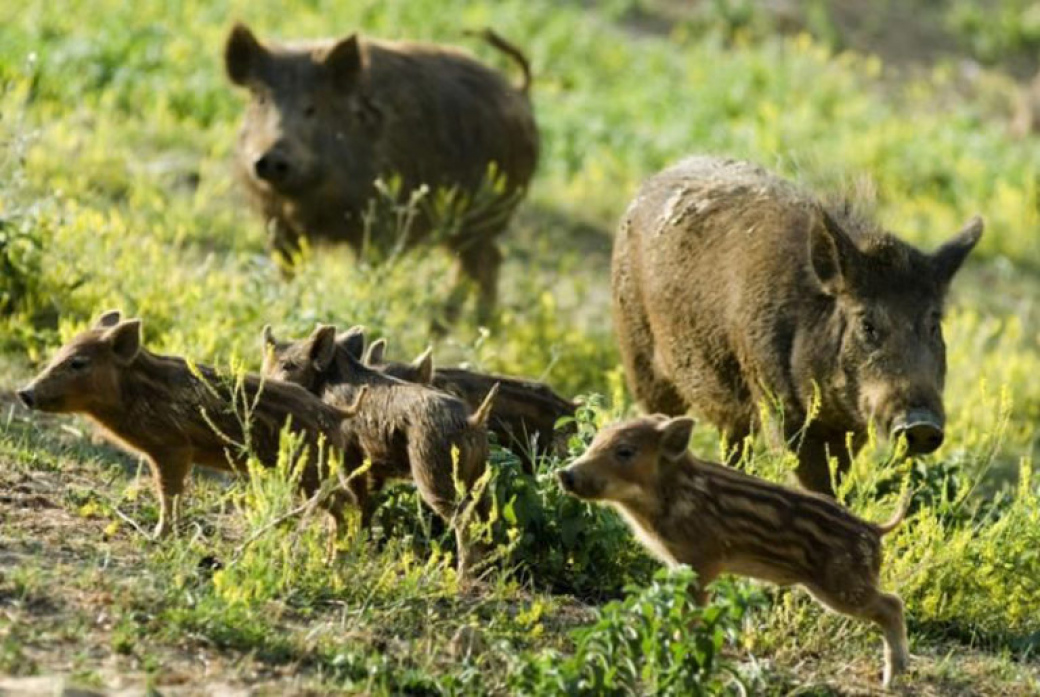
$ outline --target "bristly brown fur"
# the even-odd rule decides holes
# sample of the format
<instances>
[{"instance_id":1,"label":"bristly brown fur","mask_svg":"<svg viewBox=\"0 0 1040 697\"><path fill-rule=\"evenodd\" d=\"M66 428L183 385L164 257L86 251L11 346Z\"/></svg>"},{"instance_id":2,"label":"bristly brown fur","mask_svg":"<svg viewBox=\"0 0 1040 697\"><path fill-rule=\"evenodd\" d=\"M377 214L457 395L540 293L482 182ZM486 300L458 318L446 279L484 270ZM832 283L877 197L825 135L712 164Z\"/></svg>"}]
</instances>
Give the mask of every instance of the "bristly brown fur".
<instances>
[{"instance_id":1,"label":"bristly brown fur","mask_svg":"<svg viewBox=\"0 0 1040 697\"><path fill-rule=\"evenodd\" d=\"M865 442L871 422L880 434L905 439L910 454L926 454L942 445L945 423L942 394L947 367L941 323L944 300L951 280L982 234L982 219L974 219L938 249L927 254L883 231L869 213L850 199L825 200L751 163L713 157L690 157L647 180L619 224L612 257L613 311L626 377L634 396L647 411L681 415L692 408L721 428L729 444L738 446L755 430L762 429L776 442L798 449L798 478L807 489L833 495L828 459L837 458L839 478L849 467L853 453ZM764 406L776 406L783 423L763 423ZM739 446L732 451L731 462L741 456Z\"/></svg>"},{"instance_id":2,"label":"bristly brown fur","mask_svg":"<svg viewBox=\"0 0 1040 697\"><path fill-rule=\"evenodd\" d=\"M485 471L488 455L487 430L478 419L473 421L465 402L427 386L402 381L369 368L361 363L365 338L359 330L348 333L337 344L334 327L319 327L308 339L282 343L275 341L269 351L264 370L269 377L296 382L329 403L339 405L353 402L362 388L368 392L356 418L350 422L361 450L371 462L370 485L378 489L387 478L409 478L414 481L423 500L444 519L454 524L459 547L459 569L466 575L482 553L470 538L465 521L458 517L463 508L475 504L478 517L487 516L487 501L483 498L473 503L468 497L459 500L455 478L469 492ZM366 491L355 490L355 496L361 499L364 525L370 521L372 513Z\"/></svg>"},{"instance_id":3,"label":"bristly brown fur","mask_svg":"<svg viewBox=\"0 0 1040 697\"><path fill-rule=\"evenodd\" d=\"M689 564L699 576L699 602L706 601L706 588L719 574L732 573L770 581L781 585L800 584L831 610L873 621L883 629L886 643L885 685L906 668L907 654L903 605L898 596L880 591L881 536L895 528L905 515L910 498L905 499L895 517L881 526L861 520L830 498L783 487L718 464L696 459L687 450L693 420L655 416L620 423L601 431L581 458L558 474L562 485L573 496L612 504L620 511L644 545L666 564Z\"/></svg>"},{"instance_id":4,"label":"bristly brown fur","mask_svg":"<svg viewBox=\"0 0 1040 697\"><path fill-rule=\"evenodd\" d=\"M273 250L290 266L304 237L344 242L359 254L368 245L389 254L401 242L409 248L441 230L439 242L457 256L460 275L447 310L449 321L457 314L471 281L477 285L479 319L486 322L496 303L501 254L496 242L526 192L539 158L539 137L527 88L531 76L525 55L493 32L482 33L483 39L518 62L526 75L519 90L505 76L457 48L425 43L385 41L353 34L342 39L280 44L261 42L242 24L229 33L225 49L225 66L231 82L256 94L245 114L238 141L236 164L238 177L270 230ZM445 213L444 206L421 200L406 229L374 223L369 208L382 201L376 181L400 183L394 203L401 206L425 186L432 192L456 192L457 215Z\"/></svg>"},{"instance_id":5,"label":"bristly brown fur","mask_svg":"<svg viewBox=\"0 0 1040 697\"><path fill-rule=\"evenodd\" d=\"M472 410L477 410L492 386L499 385L499 390L492 404L488 428L497 437L499 444L513 451L518 457L525 472L533 475L538 452L549 452L559 455L566 454L568 437L575 431L572 423L557 430L556 425L561 418L574 416L577 407L574 403L560 396L544 383L515 377L484 373L454 367L438 367L427 371L423 361L418 359L410 363L386 361L383 354L385 342L380 340L377 351L366 354L366 363L385 374L411 382L422 382L419 376L427 372L432 374L429 384L464 401Z\"/></svg>"},{"instance_id":6,"label":"bristly brown fur","mask_svg":"<svg viewBox=\"0 0 1040 697\"><path fill-rule=\"evenodd\" d=\"M136 321L119 322L118 315L105 314L94 328L83 332L63 347L45 370L27 387L37 408L52 411L83 413L99 424L111 439L131 450L142 453L151 461L161 505L157 536L169 532L176 521L177 505L192 464L228 471L242 471L250 454L269 467L275 466L279 458L281 434L286 427L302 438L307 460L299 486L308 496L316 491L328 474L330 454L343 455L345 426L352 411L329 406L297 386L265 381L256 375L222 376L206 365L190 364L183 358L153 354L140 346L140 323ZM339 524L344 494L330 498L326 505Z\"/></svg>"}]
</instances>

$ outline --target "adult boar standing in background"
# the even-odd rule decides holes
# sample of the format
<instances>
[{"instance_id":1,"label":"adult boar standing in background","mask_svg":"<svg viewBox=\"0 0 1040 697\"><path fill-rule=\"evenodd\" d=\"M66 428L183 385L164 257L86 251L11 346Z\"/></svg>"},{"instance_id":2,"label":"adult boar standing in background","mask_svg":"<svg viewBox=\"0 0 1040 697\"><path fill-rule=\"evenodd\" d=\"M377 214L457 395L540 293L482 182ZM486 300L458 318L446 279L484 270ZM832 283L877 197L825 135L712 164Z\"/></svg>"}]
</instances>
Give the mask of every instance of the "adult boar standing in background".
<instances>
[{"instance_id":1,"label":"adult boar standing in background","mask_svg":"<svg viewBox=\"0 0 1040 697\"><path fill-rule=\"evenodd\" d=\"M263 45L246 26L237 23L226 40L225 63L230 81L252 92L237 146L238 173L266 221L273 249L288 263L304 237L346 242L358 253L371 244L385 255L408 247L434 232L458 258L458 274L446 317L452 321L465 297L467 280L478 286L478 320L488 320L495 305L501 255L495 243L526 190L538 159L538 135L527 91L531 80L527 61L518 50L488 30L482 37L517 61L525 74L520 88L459 49L428 44L374 40L353 34L343 40ZM425 185L429 194L418 199L415 217L374 219L378 195L392 195L404 205ZM376 181L399 181L399 191L378 193Z\"/></svg>"},{"instance_id":2,"label":"adult boar standing in background","mask_svg":"<svg viewBox=\"0 0 1040 697\"><path fill-rule=\"evenodd\" d=\"M679 415L692 408L722 428L731 446L740 443L757 424L760 404L781 407L784 441L799 454L798 477L807 489L833 495L827 457L837 457L840 472L847 470L852 455L865 441L871 420L884 433L905 437L910 454L932 453L943 442L945 418L942 399L946 360L941 324L944 300L952 278L980 237L983 224L979 217L930 255L895 238L845 205L831 206L753 164L709 157L693 157L649 179L623 217L617 234L613 257L613 307L627 378L636 398L648 411Z\"/></svg>"}]
</instances>

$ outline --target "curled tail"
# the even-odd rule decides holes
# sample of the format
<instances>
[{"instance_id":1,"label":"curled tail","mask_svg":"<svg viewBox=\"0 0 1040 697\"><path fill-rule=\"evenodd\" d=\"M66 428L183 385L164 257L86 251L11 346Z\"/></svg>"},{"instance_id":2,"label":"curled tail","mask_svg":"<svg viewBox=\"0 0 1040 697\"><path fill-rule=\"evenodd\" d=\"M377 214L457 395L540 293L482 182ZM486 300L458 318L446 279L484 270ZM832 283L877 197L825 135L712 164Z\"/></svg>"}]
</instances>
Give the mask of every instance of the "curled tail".
<instances>
[{"instance_id":1,"label":"curled tail","mask_svg":"<svg viewBox=\"0 0 1040 697\"><path fill-rule=\"evenodd\" d=\"M522 81L518 88L522 94L527 95L532 82L532 78L529 61L521 50L488 27L478 31L474 30L467 30L465 34L480 38L493 47L509 56L520 66L523 76Z\"/></svg>"},{"instance_id":2,"label":"curled tail","mask_svg":"<svg viewBox=\"0 0 1040 697\"><path fill-rule=\"evenodd\" d=\"M352 404L346 407L339 407L338 410L343 419L356 416L359 412L362 405L368 393L368 385L363 385L358 392L355 399Z\"/></svg>"},{"instance_id":3,"label":"curled tail","mask_svg":"<svg viewBox=\"0 0 1040 697\"><path fill-rule=\"evenodd\" d=\"M471 426L478 427L485 427L491 412L493 403L500 389L500 383L496 382L488 392L485 398L481 404L473 414L469 416L468 420Z\"/></svg>"},{"instance_id":4,"label":"curled tail","mask_svg":"<svg viewBox=\"0 0 1040 697\"><path fill-rule=\"evenodd\" d=\"M903 496L896 512L889 520L881 524L875 524L875 527L878 531L879 535L883 536L891 532L899 526L905 517L909 510L912 499L912 493L908 490Z\"/></svg>"}]
</instances>

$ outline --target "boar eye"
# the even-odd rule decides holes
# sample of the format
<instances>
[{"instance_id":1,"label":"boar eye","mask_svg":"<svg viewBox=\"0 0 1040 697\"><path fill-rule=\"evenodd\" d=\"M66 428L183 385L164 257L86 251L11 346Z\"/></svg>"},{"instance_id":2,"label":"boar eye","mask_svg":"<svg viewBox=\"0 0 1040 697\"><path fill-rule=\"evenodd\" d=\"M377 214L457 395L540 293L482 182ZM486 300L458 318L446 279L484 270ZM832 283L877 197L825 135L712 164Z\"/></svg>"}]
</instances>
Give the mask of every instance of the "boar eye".
<instances>
[{"instance_id":1,"label":"boar eye","mask_svg":"<svg viewBox=\"0 0 1040 697\"><path fill-rule=\"evenodd\" d=\"M860 329L864 337L869 343L874 344L878 343L880 339L880 334L876 326L867 318L862 318L860 321Z\"/></svg>"},{"instance_id":2,"label":"boar eye","mask_svg":"<svg viewBox=\"0 0 1040 697\"><path fill-rule=\"evenodd\" d=\"M626 444L621 444L615 448L615 455L619 460L626 461L633 459L635 456L637 451L634 446Z\"/></svg>"},{"instance_id":3,"label":"boar eye","mask_svg":"<svg viewBox=\"0 0 1040 697\"><path fill-rule=\"evenodd\" d=\"M85 369L89 364L89 358L85 356L75 356L70 359L68 364L71 370L78 371Z\"/></svg>"},{"instance_id":4,"label":"boar eye","mask_svg":"<svg viewBox=\"0 0 1040 697\"><path fill-rule=\"evenodd\" d=\"M296 363L291 361L287 361L282 364L282 369L287 372L295 372L298 367Z\"/></svg>"},{"instance_id":5,"label":"boar eye","mask_svg":"<svg viewBox=\"0 0 1040 697\"><path fill-rule=\"evenodd\" d=\"M307 118L313 118L316 114L316 107L313 105L307 105L303 110L303 115Z\"/></svg>"}]
</instances>

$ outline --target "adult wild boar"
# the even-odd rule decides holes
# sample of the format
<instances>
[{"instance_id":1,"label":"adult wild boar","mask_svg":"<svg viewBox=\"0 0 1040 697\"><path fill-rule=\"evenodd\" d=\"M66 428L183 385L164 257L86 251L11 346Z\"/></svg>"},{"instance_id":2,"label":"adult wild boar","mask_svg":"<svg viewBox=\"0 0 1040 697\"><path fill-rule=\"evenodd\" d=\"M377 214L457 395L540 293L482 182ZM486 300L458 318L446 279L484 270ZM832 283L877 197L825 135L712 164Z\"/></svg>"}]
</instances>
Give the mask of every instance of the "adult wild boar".
<instances>
[{"instance_id":1,"label":"adult wild boar","mask_svg":"<svg viewBox=\"0 0 1040 697\"><path fill-rule=\"evenodd\" d=\"M479 319L486 319L495 305L501 256L495 242L524 193L538 161L538 135L528 94L531 73L523 53L488 30L482 37L519 63L525 78L516 88L501 75L457 48L419 43L382 41L353 34L342 40L263 45L245 25L234 26L224 48L229 80L253 93L238 140L236 169L266 221L273 249L289 261L303 237L347 242L357 253L370 243L385 253L413 245L439 226L438 235L458 259L458 274L449 309L449 320L464 299L467 278L477 284ZM398 178L397 202L405 202L424 185L431 192L419 203L416 217L391 215L392 220L375 220L378 178L388 182Z\"/></svg>"},{"instance_id":2,"label":"adult wild boar","mask_svg":"<svg viewBox=\"0 0 1040 697\"><path fill-rule=\"evenodd\" d=\"M782 407L784 441L799 454L798 477L805 488L832 495L827 457L837 457L840 472L847 470L852 454L864 443L871 420L882 432L905 437L910 454L933 452L943 441L944 416L942 392L947 362L941 326L943 304L951 279L980 237L984 225L978 216L932 254L923 253L893 236L845 204L831 205L750 163L693 156L648 180L620 222L613 254L613 310L627 377L635 396L648 411L677 415L693 408L721 428L731 444L738 443L757 425L759 404Z\"/></svg>"}]
</instances>

